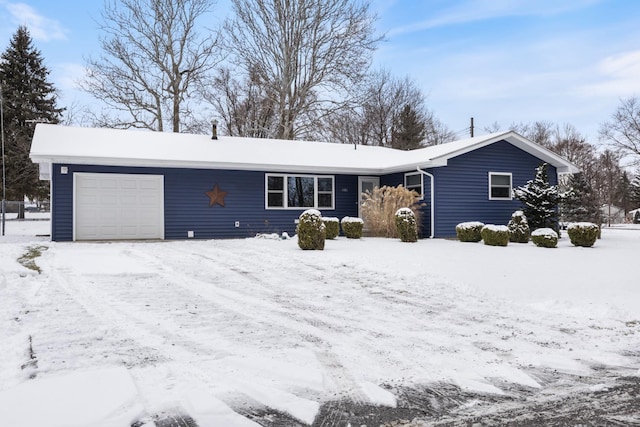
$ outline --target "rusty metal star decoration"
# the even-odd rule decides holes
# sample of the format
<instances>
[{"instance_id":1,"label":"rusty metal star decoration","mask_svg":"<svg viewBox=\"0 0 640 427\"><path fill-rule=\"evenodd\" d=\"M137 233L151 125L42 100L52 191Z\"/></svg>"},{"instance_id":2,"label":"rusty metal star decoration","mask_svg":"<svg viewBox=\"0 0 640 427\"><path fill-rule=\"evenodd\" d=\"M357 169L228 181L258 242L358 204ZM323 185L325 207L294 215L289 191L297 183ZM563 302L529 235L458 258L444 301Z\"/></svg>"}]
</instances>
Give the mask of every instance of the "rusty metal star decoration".
<instances>
[{"instance_id":1,"label":"rusty metal star decoration","mask_svg":"<svg viewBox=\"0 0 640 427\"><path fill-rule=\"evenodd\" d=\"M212 190L206 192L206 194L210 199L209 207L217 204L223 207L225 206L225 202L224 198L229 193L223 191L219 188L218 184L215 184Z\"/></svg>"}]
</instances>

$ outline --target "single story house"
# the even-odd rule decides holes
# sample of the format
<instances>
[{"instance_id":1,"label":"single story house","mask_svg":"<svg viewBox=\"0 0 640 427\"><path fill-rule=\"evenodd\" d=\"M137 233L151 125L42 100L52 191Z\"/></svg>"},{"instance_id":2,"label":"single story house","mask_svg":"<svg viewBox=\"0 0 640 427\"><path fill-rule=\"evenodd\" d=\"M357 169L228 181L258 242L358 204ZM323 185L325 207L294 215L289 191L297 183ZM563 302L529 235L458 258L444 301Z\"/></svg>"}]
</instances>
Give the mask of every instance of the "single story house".
<instances>
[{"instance_id":1,"label":"single story house","mask_svg":"<svg viewBox=\"0 0 640 427\"><path fill-rule=\"evenodd\" d=\"M512 188L523 185L534 176L536 167L545 162L549 164L548 174L552 184L557 182L558 174L576 172L576 167L556 154L511 131L490 134L410 151L404 151L381 147L302 141L293 141L202 135L75 127L46 124L37 124L29 157L40 167L40 179L51 181L51 238L55 241L136 239L236 238L276 232L295 233L295 222L305 209L316 208L328 217L360 216L361 193L379 186L401 184L418 192L424 201L422 237L455 237L455 225L466 220L505 225L521 204L512 197Z\"/></svg>"}]
</instances>

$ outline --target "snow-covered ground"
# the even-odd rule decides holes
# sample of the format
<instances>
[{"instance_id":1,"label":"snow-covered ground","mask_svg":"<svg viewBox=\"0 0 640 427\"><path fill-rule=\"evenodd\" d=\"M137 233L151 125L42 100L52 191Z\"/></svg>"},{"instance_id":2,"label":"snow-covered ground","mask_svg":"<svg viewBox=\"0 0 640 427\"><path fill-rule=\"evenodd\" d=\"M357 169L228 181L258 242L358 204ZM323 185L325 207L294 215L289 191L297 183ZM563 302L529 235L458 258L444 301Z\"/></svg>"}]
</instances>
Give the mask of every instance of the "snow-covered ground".
<instances>
[{"instance_id":1,"label":"snow-covered ground","mask_svg":"<svg viewBox=\"0 0 640 427\"><path fill-rule=\"evenodd\" d=\"M640 227L631 226L608 228L593 248L573 248L565 234L557 249L536 248L533 244L510 244L507 248L445 240L423 240L413 244L377 238L327 240L324 251L301 251L295 241L264 238L204 241L94 243L53 243L48 240L49 221L7 221L7 235L0 239L0 421L10 426L153 426L154 415L166 413L188 414L199 426L258 426L241 408L272 408L304 424L312 424L324 402L341 400L391 407L401 404L396 388L450 383L470 392L508 395L515 387L536 391L549 387L545 371L585 377L607 368L621 375L640 376L640 283L637 279ZM34 259L42 273L22 266L16 259L33 249L42 253ZM608 388L604 382L590 387Z\"/></svg>"}]
</instances>

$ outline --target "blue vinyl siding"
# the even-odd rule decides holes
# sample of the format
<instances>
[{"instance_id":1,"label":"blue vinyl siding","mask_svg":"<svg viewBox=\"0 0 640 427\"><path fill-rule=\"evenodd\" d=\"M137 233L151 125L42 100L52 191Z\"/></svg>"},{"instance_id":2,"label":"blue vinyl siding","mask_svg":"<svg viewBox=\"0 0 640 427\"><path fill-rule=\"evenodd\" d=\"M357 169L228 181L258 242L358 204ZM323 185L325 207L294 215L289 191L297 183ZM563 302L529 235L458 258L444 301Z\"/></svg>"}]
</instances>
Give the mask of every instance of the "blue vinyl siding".
<instances>
[{"instance_id":1,"label":"blue vinyl siding","mask_svg":"<svg viewBox=\"0 0 640 427\"><path fill-rule=\"evenodd\" d=\"M70 241L73 237L73 172L164 175L164 191L165 239L187 239L187 231L194 231L194 236L198 239L251 237L258 233L295 233L295 221L305 209L265 209L265 175L266 171L250 171L162 168L116 167L65 164L68 168L68 174L60 175L60 164L54 164L53 172L52 241ZM341 218L345 216L357 216L357 176L334 175L335 209L322 211L323 215ZM209 198L205 193L213 188L216 183L222 191L227 192L224 207L217 205L209 207ZM235 227L236 220L240 222L240 227Z\"/></svg>"},{"instance_id":2,"label":"blue vinyl siding","mask_svg":"<svg viewBox=\"0 0 640 427\"><path fill-rule=\"evenodd\" d=\"M426 170L435 176L435 224L435 237L455 237L455 227L458 223L468 221L480 221L486 224L506 225L515 210L521 209L521 203L517 200L489 200L488 172L499 172L512 173L512 187L522 186L535 177L535 169L541 164L541 160L512 145L504 140L448 160L448 166ZM547 169L551 185L557 184L557 176L555 168L551 166Z\"/></svg>"},{"instance_id":3,"label":"blue vinyl siding","mask_svg":"<svg viewBox=\"0 0 640 427\"><path fill-rule=\"evenodd\" d=\"M430 176L423 176L423 186L422 190L423 198L420 202L421 206L420 210L421 214L420 238L429 237L431 232L430 192ZM409 170L405 172L383 175L380 180L380 186L388 186L395 187L399 185L404 185L405 179L405 173L413 173L417 170Z\"/></svg>"}]
</instances>

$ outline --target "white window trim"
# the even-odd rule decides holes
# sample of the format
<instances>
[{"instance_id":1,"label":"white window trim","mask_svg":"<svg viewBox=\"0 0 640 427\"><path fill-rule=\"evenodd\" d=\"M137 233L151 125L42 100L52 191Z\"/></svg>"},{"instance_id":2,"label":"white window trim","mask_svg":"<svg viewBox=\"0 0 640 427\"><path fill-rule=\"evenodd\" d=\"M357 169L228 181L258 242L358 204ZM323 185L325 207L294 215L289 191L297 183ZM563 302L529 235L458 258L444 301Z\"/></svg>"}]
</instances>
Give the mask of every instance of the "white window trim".
<instances>
[{"instance_id":1,"label":"white window trim","mask_svg":"<svg viewBox=\"0 0 640 427\"><path fill-rule=\"evenodd\" d=\"M420 177L420 185L421 189L420 194L418 200L423 200L424 198L424 177L422 173L418 172L409 172L404 174L404 187L410 190L412 189L407 186L407 178L408 176L412 176L419 175Z\"/></svg>"},{"instance_id":2,"label":"white window trim","mask_svg":"<svg viewBox=\"0 0 640 427\"><path fill-rule=\"evenodd\" d=\"M513 191L512 187L513 185L512 172L489 172L488 177L488 192L489 200L513 200ZM492 197L491 192L492 187L491 183L492 179L491 179L493 175L498 176L509 176L510 183L509 188L509 197ZM498 187L503 188L506 186L495 186Z\"/></svg>"},{"instance_id":3,"label":"white window trim","mask_svg":"<svg viewBox=\"0 0 640 427\"><path fill-rule=\"evenodd\" d=\"M320 175L298 174L265 173L265 209L270 210L301 210L312 209L335 210L335 175ZM314 207L288 207L288 186L287 182L289 177L299 177L314 178ZM276 207L268 205L268 197L269 193L268 182L269 177L283 177L283 202L284 206L280 206ZM318 187L318 178L329 178L332 180L331 199L331 207L318 207L318 198L319 194Z\"/></svg>"}]
</instances>

